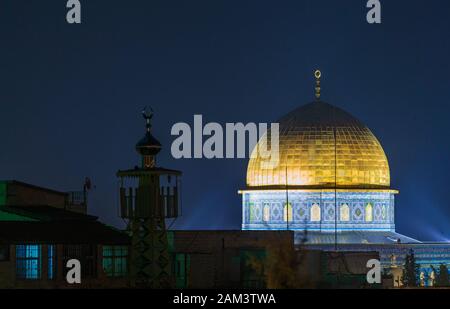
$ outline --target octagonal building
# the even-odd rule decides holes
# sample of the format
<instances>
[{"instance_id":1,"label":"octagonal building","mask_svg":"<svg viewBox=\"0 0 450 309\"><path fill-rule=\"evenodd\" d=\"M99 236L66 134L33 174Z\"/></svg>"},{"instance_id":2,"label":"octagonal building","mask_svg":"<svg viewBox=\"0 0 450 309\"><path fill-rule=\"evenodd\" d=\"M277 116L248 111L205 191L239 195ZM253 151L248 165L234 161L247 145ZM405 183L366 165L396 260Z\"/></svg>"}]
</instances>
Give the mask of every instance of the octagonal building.
<instances>
[{"instance_id":1,"label":"octagonal building","mask_svg":"<svg viewBox=\"0 0 450 309\"><path fill-rule=\"evenodd\" d=\"M450 265L450 247L448 243L419 241L396 232L395 227L395 196L399 192L390 186L390 173L388 160L380 142L366 125L345 111L320 99L320 72L316 70L316 100L292 111L277 121L279 125L279 157L278 164L267 164L268 158L258 155L258 150L270 148L272 132L268 131L258 142L249 160L246 179L246 187L239 191L242 196L242 230L293 230L295 246L305 246L309 249L331 251L367 251L379 253L381 265L392 276L395 286L399 286L403 267L407 255L414 251L420 270L420 286L434 286L435 270L441 264Z\"/></svg>"},{"instance_id":2,"label":"octagonal building","mask_svg":"<svg viewBox=\"0 0 450 309\"><path fill-rule=\"evenodd\" d=\"M390 176L388 160L379 141L364 124L342 109L319 100L295 109L279 120L279 163L275 168L269 169L261 162L266 159L256 155L249 160L247 172L247 187L241 191L243 198L243 229L283 229L321 231L342 231L355 230L394 231L394 195L399 192L390 188ZM259 142L266 143L264 138Z\"/></svg>"}]
</instances>

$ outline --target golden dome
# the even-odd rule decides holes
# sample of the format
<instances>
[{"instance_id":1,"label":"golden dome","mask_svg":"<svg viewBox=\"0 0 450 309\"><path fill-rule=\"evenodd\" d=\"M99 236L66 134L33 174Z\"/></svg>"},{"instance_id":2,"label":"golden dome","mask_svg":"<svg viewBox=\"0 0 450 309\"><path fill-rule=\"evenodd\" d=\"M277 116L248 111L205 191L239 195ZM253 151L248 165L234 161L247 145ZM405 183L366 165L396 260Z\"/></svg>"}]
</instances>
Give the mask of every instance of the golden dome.
<instances>
[{"instance_id":1,"label":"golden dome","mask_svg":"<svg viewBox=\"0 0 450 309\"><path fill-rule=\"evenodd\" d=\"M388 161L382 147L377 139L365 125L345 111L329 104L320 101L316 101L298 108L279 120L279 165L272 169L261 168L261 162L267 159L252 155L248 165L247 176L247 187L283 187L287 186L292 187L333 188L336 180L336 186L342 188L390 188L390 175ZM335 148L334 130L336 134L336 146ZM265 138L259 142L264 143Z\"/></svg>"}]
</instances>

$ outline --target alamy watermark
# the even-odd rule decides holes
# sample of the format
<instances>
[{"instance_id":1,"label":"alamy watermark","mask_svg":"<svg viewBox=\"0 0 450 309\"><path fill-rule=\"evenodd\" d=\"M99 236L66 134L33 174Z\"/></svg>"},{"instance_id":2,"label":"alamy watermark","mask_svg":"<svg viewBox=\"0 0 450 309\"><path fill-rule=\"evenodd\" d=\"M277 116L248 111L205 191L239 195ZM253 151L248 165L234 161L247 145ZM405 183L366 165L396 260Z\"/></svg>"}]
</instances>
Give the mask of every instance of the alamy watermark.
<instances>
[{"instance_id":1,"label":"alamy watermark","mask_svg":"<svg viewBox=\"0 0 450 309\"><path fill-rule=\"evenodd\" d=\"M66 4L66 8L70 9L67 11L66 18L67 23L72 24L80 24L81 22L81 4L79 0L68 0Z\"/></svg>"},{"instance_id":2,"label":"alamy watermark","mask_svg":"<svg viewBox=\"0 0 450 309\"><path fill-rule=\"evenodd\" d=\"M68 284L81 284L81 264L79 260L77 259L71 259L67 261L66 266L68 269L66 276L66 280Z\"/></svg>"},{"instance_id":3,"label":"alamy watermark","mask_svg":"<svg viewBox=\"0 0 450 309\"><path fill-rule=\"evenodd\" d=\"M370 9L366 15L366 19L369 24L380 24L381 22L381 4L379 0L368 0L366 7Z\"/></svg>"},{"instance_id":4,"label":"alamy watermark","mask_svg":"<svg viewBox=\"0 0 450 309\"><path fill-rule=\"evenodd\" d=\"M371 259L366 263L366 267L370 270L367 272L366 279L369 284L380 284L381 282L381 264L379 260L377 259Z\"/></svg>"},{"instance_id":5,"label":"alamy watermark","mask_svg":"<svg viewBox=\"0 0 450 309\"><path fill-rule=\"evenodd\" d=\"M65 7L69 9L66 14L66 19L67 23L72 24L81 24L81 4L80 0L68 0ZM381 5L380 0L368 0L365 7L369 9L366 16L366 21L370 24L381 24Z\"/></svg>"},{"instance_id":6,"label":"alamy watermark","mask_svg":"<svg viewBox=\"0 0 450 309\"><path fill-rule=\"evenodd\" d=\"M173 125L171 131L171 136L177 136L171 146L171 153L173 157L177 159L186 158L228 159L233 158L260 158L261 165L260 168L265 169L272 169L277 167L279 163L279 123L270 123L270 130L267 123L249 123L245 124L241 123L226 123L224 129L220 123L210 122L203 125L203 119L202 115L194 115L193 130L188 123L180 122Z\"/></svg>"}]
</instances>

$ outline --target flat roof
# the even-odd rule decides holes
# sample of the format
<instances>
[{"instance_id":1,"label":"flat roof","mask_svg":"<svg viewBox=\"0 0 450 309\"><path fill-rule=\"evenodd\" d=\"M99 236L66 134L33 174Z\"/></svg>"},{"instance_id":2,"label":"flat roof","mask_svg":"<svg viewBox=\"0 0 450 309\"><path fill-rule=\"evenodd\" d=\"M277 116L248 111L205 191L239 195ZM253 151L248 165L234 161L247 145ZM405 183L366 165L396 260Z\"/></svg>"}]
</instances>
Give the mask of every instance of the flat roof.
<instances>
[{"instance_id":1,"label":"flat roof","mask_svg":"<svg viewBox=\"0 0 450 309\"><path fill-rule=\"evenodd\" d=\"M40 186L35 185L28 183L16 180L0 180L0 183L14 184L22 186L31 188L45 191L50 192L56 194L62 195L66 195L69 193L65 192L56 190Z\"/></svg>"},{"instance_id":2,"label":"flat roof","mask_svg":"<svg viewBox=\"0 0 450 309\"><path fill-rule=\"evenodd\" d=\"M130 244L130 237L124 232L103 224L97 221L85 221L73 220L69 221L44 222L6 221L0 222L0 243L8 244L15 243L34 243L57 244L117 244L126 245Z\"/></svg>"}]
</instances>

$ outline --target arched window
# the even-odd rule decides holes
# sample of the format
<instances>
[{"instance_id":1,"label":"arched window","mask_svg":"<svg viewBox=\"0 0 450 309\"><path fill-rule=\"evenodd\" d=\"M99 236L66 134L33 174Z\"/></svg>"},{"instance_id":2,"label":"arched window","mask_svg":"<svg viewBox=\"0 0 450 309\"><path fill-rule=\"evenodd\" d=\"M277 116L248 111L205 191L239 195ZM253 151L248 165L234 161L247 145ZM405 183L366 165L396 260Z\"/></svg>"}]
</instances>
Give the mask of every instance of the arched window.
<instances>
[{"instance_id":1,"label":"arched window","mask_svg":"<svg viewBox=\"0 0 450 309\"><path fill-rule=\"evenodd\" d=\"M316 222L321 220L321 211L320 206L316 203L314 203L311 208L311 220L312 222Z\"/></svg>"},{"instance_id":2,"label":"arched window","mask_svg":"<svg viewBox=\"0 0 450 309\"><path fill-rule=\"evenodd\" d=\"M265 204L263 210L263 218L264 222L269 222L270 220L270 208L269 204Z\"/></svg>"},{"instance_id":3,"label":"arched window","mask_svg":"<svg viewBox=\"0 0 450 309\"><path fill-rule=\"evenodd\" d=\"M255 222L256 220L256 205L252 202L250 202L249 205L249 221L251 222Z\"/></svg>"},{"instance_id":4,"label":"arched window","mask_svg":"<svg viewBox=\"0 0 450 309\"><path fill-rule=\"evenodd\" d=\"M368 203L365 208L365 220L366 222L370 222L373 221L373 208L371 203Z\"/></svg>"},{"instance_id":5,"label":"arched window","mask_svg":"<svg viewBox=\"0 0 450 309\"><path fill-rule=\"evenodd\" d=\"M349 206L346 204L342 204L340 208L340 220L343 221L349 221L350 219L350 215Z\"/></svg>"},{"instance_id":6,"label":"arched window","mask_svg":"<svg viewBox=\"0 0 450 309\"><path fill-rule=\"evenodd\" d=\"M289 202L287 205L285 203L284 207L284 211L283 213L284 217L284 221L286 222L290 221L289 222L293 221L292 214L292 206Z\"/></svg>"}]
</instances>

